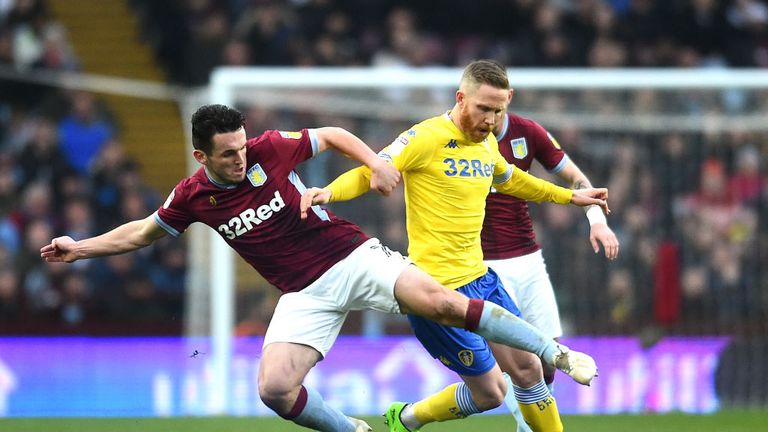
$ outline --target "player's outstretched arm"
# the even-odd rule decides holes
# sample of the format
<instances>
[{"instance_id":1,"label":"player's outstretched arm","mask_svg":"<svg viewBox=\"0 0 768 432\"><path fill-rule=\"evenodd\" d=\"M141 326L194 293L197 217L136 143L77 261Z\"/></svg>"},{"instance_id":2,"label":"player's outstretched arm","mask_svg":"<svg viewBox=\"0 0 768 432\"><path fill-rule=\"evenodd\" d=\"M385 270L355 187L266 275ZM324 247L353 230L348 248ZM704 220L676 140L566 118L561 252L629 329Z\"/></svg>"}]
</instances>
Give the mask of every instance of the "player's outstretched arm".
<instances>
[{"instance_id":1,"label":"player's outstretched arm","mask_svg":"<svg viewBox=\"0 0 768 432\"><path fill-rule=\"evenodd\" d=\"M135 250L149 245L156 240L166 235L166 231L155 222L153 214L144 219L132 221L122 225L102 235L77 241L68 236L54 238L49 245L43 246L40 250L41 257L48 262L73 262L77 260L109 255L115 255Z\"/></svg>"},{"instance_id":2,"label":"player's outstretched arm","mask_svg":"<svg viewBox=\"0 0 768 432\"><path fill-rule=\"evenodd\" d=\"M617 258L619 253L619 240L608 225L603 209L597 206L585 207L585 211L590 224L590 234L589 239L594 252L598 254L601 244L604 250L606 258L613 260ZM593 187L590 180L572 160L568 160L562 170L558 171L558 176L571 184L571 188L575 190Z\"/></svg>"},{"instance_id":3,"label":"player's outstretched arm","mask_svg":"<svg viewBox=\"0 0 768 432\"><path fill-rule=\"evenodd\" d=\"M350 170L342 174L325 187L332 193L329 198L329 202L338 202L351 200L360 196L369 191L370 187L372 172L365 166L361 166Z\"/></svg>"},{"instance_id":4,"label":"player's outstretched arm","mask_svg":"<svg viewBox=\"0 0 768 432\"><path fill-rule=\"evenodd\" d=\"M611 212L607 204L608 192L607 188L587 188L573 191L573 194L570 203L582 207L597 205L607 214Z\"/></svg>"},{"instance_id":5,"label":"player's outstretched arm","mask_svg":"<svg viewBox=\"0 0 768 432\"><path fill-rule=\"evenodd\" d=\"M331 146L338 151L365 165L370 171L368 178L370 188L385 196L390 194L400 181L401 176L399 171L385 160L377 155L373 150L358 137L342 128L336 127L324 127L316 130L319 143L319 151L323 151Z\"/></svg>"},{"instance_id":6,"label":"player's outstretched arm","mask_svg":"<svg viewBox=\"0 0 768 432\"><path fill-rule=\"evenodd\" d=\"M583 207L593 205L599 205L606 213L610 213L607 204L608 191L604 188L595 188L581 189L576 191L558 186L552 183L534 176L503 161L503 164L497 164L502 171L494 173L494 186L498 192L535 202L550 202L558 204L572 204Z\"/></svg>"}]
</instances>

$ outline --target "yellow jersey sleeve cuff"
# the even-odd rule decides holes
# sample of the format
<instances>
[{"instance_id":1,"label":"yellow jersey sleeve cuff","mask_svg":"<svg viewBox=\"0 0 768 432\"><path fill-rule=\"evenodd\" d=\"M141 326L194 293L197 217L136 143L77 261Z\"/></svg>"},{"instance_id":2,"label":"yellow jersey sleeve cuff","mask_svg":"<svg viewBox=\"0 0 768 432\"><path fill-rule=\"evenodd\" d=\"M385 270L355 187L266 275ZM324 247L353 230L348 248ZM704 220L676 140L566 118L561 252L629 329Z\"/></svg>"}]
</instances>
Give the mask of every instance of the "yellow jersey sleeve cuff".
<instances>
[{"instance_id":1,"label":"yellow jersey sleeve cuff","mask_svg":"<svg viewBox=\"0 0 768 432\"><path fill-rule=\"evenodd\" d=\"M361 166L344 173L331 182L327 187L332 193L330 202L348 201L366 193L370 187L371 170L365 166Z\"/></svg>"},{"instance_id":2,"label":"yellow jersey sleeve cuff","mask_svg":"<svg viewBox=\"0 0 768 432\"><path fill-rule=\"evenodd\" d=\"M560 204L570 204L574 192L570 189L561 187L532 175L521 169L513 168L511 173L506 180L501 183L493 185L497 191L509 195L530 201L541 202L545 201Z\"/></svg>"}]
</instances>

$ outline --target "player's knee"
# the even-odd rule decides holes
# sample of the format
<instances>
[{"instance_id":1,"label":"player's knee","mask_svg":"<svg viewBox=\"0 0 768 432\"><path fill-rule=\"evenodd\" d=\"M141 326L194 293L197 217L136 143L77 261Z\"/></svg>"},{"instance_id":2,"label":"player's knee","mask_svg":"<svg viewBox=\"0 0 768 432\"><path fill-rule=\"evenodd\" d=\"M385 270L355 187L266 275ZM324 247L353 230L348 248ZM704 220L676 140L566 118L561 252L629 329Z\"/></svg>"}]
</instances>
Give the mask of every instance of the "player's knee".
<instances>
[{"instance_id":1,"label":"player's knee","mask_svg":"<svg viewBox=\"0 0 768 432\"><path fill-rule=\"evenodd\" d=\"M542 371L540 359L534 355L517 356L514 359L514 365L506 370L516 385L523 388L529 388L540 382L542 378Z\"/></svg>"},{"instance_id":2,"label":"player's knee","mask_svg":"<svg viewBox=\"0 0 768 432\"><path fill-rule=\"evenodd\" d=\"M494 409L502 405L503 404L506 393L501 387L496 387L498 388L491 389L481 392L473 393L473 400L478 409L482 412Z\"/></svg>"},{"instance_id":3,"label":"player's knee","mask_svg":"<svg viewBox=\"0 0 768 432\"><path fill-rule=\"evenodd\" d=\"M278 377L260 377L258 385L259 395L264 404L279 414L285 414L290 408L292 402L290 397L293 389L288 383L284 382Z\"/></svg>"}]
</instances>

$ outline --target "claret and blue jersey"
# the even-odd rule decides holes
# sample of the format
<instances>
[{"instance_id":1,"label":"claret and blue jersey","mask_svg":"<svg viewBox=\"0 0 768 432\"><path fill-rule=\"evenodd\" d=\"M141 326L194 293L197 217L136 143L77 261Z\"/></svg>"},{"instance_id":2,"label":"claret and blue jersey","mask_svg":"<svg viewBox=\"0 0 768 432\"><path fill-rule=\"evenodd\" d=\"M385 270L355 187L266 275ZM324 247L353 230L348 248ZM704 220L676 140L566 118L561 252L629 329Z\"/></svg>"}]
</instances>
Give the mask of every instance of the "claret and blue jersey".
<instances>
[{"instance_id":1,"label":"claret and blue jersey","mask_svg":"<svg viewBox=\"0 0 768 432\"><path fill-rule=\"evenodd\" d=\"M482 232L482 247L485 259L495 260L512 258L529 254L539 250L527 202L509 195L491 192L488 196L486 204L486 215ZM497 138L500 152L507 162L525 171L529 170L534 160L539 161L545 169L554 174L560 171L569 159L556 140L540 125L534 121L508 112L504 119L503 127Z\"/></svg>"},{"instance_id":2,"label":"claret and blue jersey","mask_svg":"<svg viewBox=\"0 0 768 432\"><path fill-rule=\"evenodd\" d=\"M172 235L179 236L192 222L202 222L218 232L233 248L268 281L283 292L299 291L314 281L327 270L350 253L368 238L357 226L339 218L329 211L316 206L309 212L306 220L300 219L300 199L305 187L294 168L317 153L317 139L313 129L305 129L300 132L269 131L247 142L247 165L246 180L237 184L219 184L212 180L203 166L194 174L178 183L164 204L155 214L155 221Z\"/></svg>"}]
</instances>

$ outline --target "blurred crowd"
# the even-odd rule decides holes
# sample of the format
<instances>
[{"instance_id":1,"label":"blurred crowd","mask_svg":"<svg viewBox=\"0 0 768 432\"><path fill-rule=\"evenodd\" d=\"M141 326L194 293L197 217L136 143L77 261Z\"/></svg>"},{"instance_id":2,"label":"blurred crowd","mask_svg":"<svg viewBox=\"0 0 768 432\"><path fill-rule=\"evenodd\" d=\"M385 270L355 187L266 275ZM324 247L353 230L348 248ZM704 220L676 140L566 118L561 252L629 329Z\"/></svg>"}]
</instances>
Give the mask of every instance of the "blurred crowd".
<instances>
[{"instance_id":1,"label":"blurred crowd","mask_svg":"<svg viewBox=\"0 0 768 432\"><path fill-rule=\"evenodd\" d=\"M205 84L212 68L218 65L302 66L394 65L403 66L461 66L476 58L494 58L511 67L693 67L707 66L768 67L768 5L761 0L482 0L471 2L460 0L429 1L351 0L130 0L142 18L144 36L156 47L157 59L164 64L173 79L186 84Z\"/></svg>"},{"instance_id":2,"label":"blurred crowd","mask_svg":"<svg viewBox=\"0 0 768 432\"><path fill-rule=\"evenodd\" d=\"M475 58L494 58L511 67L763 67L768 66L768 5L761 0L584 0L568 1L500 0L427 2L423 1L345 0L128 0L140 17L141 31L174 82L187 85L206 85L211 68L221 65L291 66L460 66ZM550 123L537 118L596 184L610 187L611 225L622 241L620 260L610 263L590 250L587 220L576 210L554 205L531 205L536 225L568 333L605 334L663 330L686 333L767 332L768 279L761 263L768 262L768 182L764 164L768 151L767 132L736 126L621 131ZM38 249L56 236L86 237L153 212L159 196L144 184L139 166L127 156L120 142L120 126L93 94L0 80L0 333L180 331L187 254L182 243L168 238L139 253L65 265L43 264ZM768 111L768 94L732 92L662 94L650 91L623 92L618 98L594 92L521 92L517 92L510 109L520 112L663 113L735 115ZM47 11L43 0L0 1L0 65L23 69L77 70L80 66L63 28ZM338 125L357 133L378 150L411 124L382 119L356 119L246 107L249 136L270 129L293 130L307 126ZM407 250L402 195L385 198L372 196L333 208L398 250ZM263 333L275 296L250 291L249 300L239 303L239 334ZM353 164L341 158L321 157L302 171L306 184L320 186ZM395 320L387 330L400 331L408 328Z\"/></svg>"},{"instance_id":3,"label":"blurred crowd","mask_svg":"<svg viewBox=\"0 0 768 432\"><path fill-rule=\"evenodd\" d=\"M92 236L130 220L145 217L160 205L158 196L145 185L138 165L127 155L119 139L119 126L95 95L82 91L66 91L41 85L0 80L0 248L0 334L48 333L85 333L96 334L144 332L179 332L183 304L186 252L178 241L163 241L141 253L71 264L45 264L39 257L39 249L56 236L68 235L76 239ZM21 70L38 69L77 70L78 63L62 26L52 17L41 0L18 0L0 4L0 65Z\"/></svg>"},{"instance_id":4,"label":"blurred crowd","mask_svg":"<svg viewBox=\"0 0 768 432\"><path fill-rule=\"evenodd\" d=\"M622 244L619 260L608 264L602 256L594 256L587 240L588 228L582 217L557 206L538 206L534 218L561 307L569 323L581 333L624 333L650 329L683 333L739 333L764 334L768 297L765 289L768 276L760 264L768 258L768 233L765 223L768 207L768 182L762 162L768 155L768 134L740 131L703 133L678 131L619 135L571 130L554 130L563 146L591 178L593 183L608 186L613 214L608 218Z\"/></svg>"},{"instance_id":5,"label":"blurred crowd","mask_svg":"<svg viewBox=\"0 0 768 432\"><path fill-rule=\"evenodd\" d=\"M733 105L728 92L714 91L624 91L617 95L609 91L538 91L527 89L516 92L510 110L521 113L558 110L564 119L575 113L599 113L626 115L628 131L621 132L608 126L581 126L574 120L543 124L595 184L609 187L612 215L607 219L621 241L620 259L610 262L591 250L588 222L580 210L564 206L530 204L537 235L556 291L567 334L622 334L647 332L649 339L667 332L682 334L765 334L768 309L768 271L760 264L768 261L768 178L764 162L768 157L768 133L764 128L752 129L737 123L721 125L703 120L703 128L658 127L648 130L630 128L631 116L649 112L684 116L702 112L710 116L768 111L768 95L764 92L744 92L741 105ZM353 118L286 111L273 112L256 107L247 108L250 126L258 131L271 126L293 130L311 124L337 124L357 132L378 151L412 124L373 118ZM402 189L399 194L385 198L370 194L352 202L332 205L334 212L358 223L397 250L407 249ZM343 158L333 157L311 162L302 173L308 184L324 184L355 164ZM556 182L557 178L538 168L532 173ZM388 320L392 331L403 330L399 321ZM440 112L424 112L424 118Z\"/></svg>"}]
</instances>

